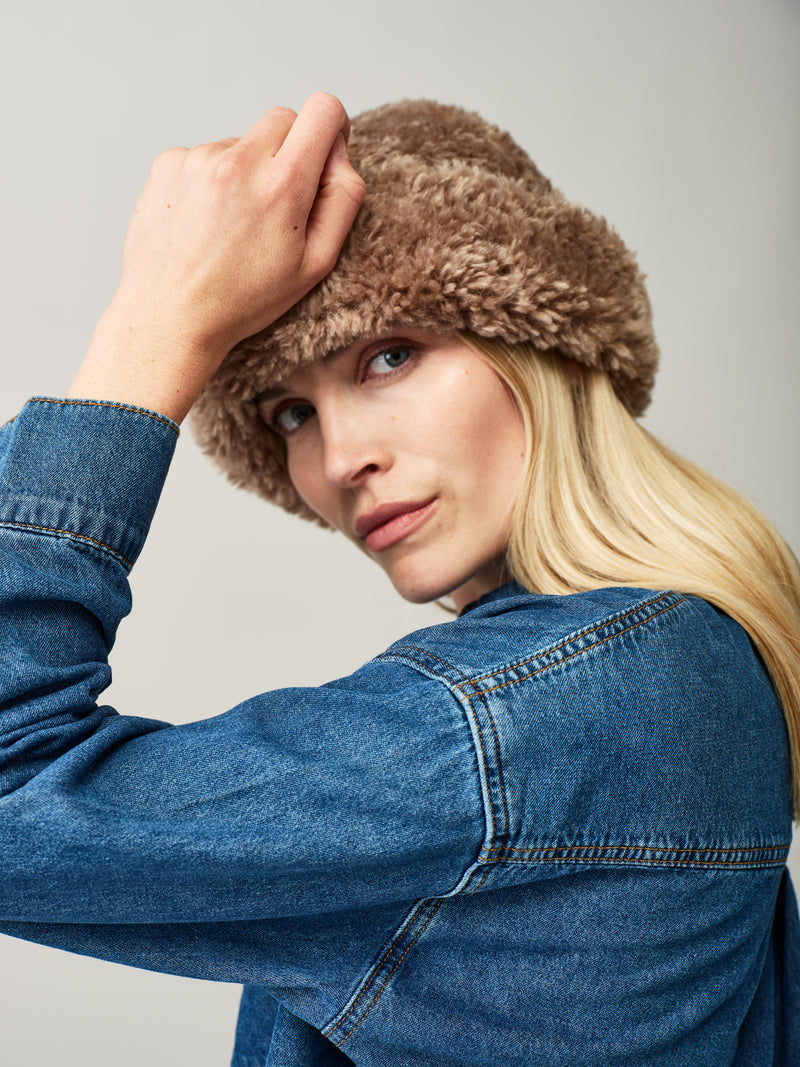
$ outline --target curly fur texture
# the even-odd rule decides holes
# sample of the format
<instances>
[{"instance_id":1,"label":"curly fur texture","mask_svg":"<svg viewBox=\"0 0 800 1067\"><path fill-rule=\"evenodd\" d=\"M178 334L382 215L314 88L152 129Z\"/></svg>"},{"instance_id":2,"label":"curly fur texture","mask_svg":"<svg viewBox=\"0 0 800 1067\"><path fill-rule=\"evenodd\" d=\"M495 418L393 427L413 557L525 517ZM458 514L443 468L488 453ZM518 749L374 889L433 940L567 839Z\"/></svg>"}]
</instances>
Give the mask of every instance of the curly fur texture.
<instances>
[{"instance_id":1,"label":"curly fur texture","mask_svg":"<svg viewBox=\"0 0 800 1067\"><path fill-rule=\"evenodd\" d=\"M648 404L658 359L647 294L634 257L608 223L562 197L509 135L469 111L428 101L406 101L363 113L353 120L348 155L367 183L367 196L333 271L269 329L238 344L206 388L193 410L192 425L197 441L234 482L305 518L317 518L298 497L286 473L283 442L259 420L253 397L303 364L357 341L408 325L448 333L465 330L515 343L523 340L608 373L620 398L639 416Z\"/></svg>"}]
</instances>

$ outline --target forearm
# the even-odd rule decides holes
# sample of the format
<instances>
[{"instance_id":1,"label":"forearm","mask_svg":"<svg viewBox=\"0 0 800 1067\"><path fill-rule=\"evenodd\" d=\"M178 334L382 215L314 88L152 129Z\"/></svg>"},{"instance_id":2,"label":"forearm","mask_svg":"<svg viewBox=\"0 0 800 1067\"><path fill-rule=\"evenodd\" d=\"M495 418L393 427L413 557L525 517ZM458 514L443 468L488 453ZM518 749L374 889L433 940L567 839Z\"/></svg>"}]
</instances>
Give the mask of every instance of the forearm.
<instances>
[{"instance_id":1,"label":"forearm","mask_svg":"<svg viewBox=\"0 0 800 1067\"><path fill-rule=\"evenodd\" d=\"M106 660L120 621L131 605L126 577L144 542L177 437L177 427L164 418L118 405L83 404L72 401L34 400L2 432L0 451L0 777L4 793L18 789L45 765L97 729L108 712L98 712L94 701L110 679Z\"/></svg>"}]
</instances>

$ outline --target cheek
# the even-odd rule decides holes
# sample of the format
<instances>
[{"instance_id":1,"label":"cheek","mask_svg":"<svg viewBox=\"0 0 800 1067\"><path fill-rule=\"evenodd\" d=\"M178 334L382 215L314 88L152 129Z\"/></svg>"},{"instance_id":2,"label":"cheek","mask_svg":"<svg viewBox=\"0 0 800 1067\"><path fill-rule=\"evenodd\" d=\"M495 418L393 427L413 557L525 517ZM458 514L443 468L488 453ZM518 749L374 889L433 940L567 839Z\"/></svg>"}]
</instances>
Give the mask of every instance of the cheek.
<instances>
[{"instance_id":1,"label":"cheek","mask_svg":"<svg viewBox=\"0 0 800 1067\"><path fill-rule=\"evenodd\" d=\"M303 502L330 525L337 526L336 517L332 512L332 500L329 483L323 476L321 464L317 463L306 449L298 448L287 449L287 472L295 490Z\"/></svg>"},{"instance_id":2,"label":"cheek","mask_svg":"<svg viewBox=\"0 0 800 1067\"><path fill-rule=\"evenodd\" d=\"M480 403L469 408L465 405L461 410L457 425L450 428L449 438L451 451L463 467L472 471L490 492L493 499L513 492L523 468L527 451L524 424L515 402L509 395L500 381L489 382Z\"/></svg>"}]
</instances>

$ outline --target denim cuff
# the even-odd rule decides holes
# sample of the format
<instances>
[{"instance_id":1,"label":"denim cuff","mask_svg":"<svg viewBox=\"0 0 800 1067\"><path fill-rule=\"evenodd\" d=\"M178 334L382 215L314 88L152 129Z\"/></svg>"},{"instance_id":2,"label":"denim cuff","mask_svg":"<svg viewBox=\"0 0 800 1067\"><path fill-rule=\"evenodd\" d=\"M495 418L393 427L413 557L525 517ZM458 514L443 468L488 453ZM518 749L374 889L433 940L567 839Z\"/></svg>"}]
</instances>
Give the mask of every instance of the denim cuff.
<instances>
[{"instance_id":1,"label":"denim cuff","mask_svg":"<svg viewBox=\"0 0 800 1067\"><path fill-rule=\"evenodd\" d=\"M38 398L30 400L15 419L0 429L0 525L25 532L73 539L83 547L109 553L129 570L141 551L164 483L179 432L177 424L161 414L129 405L104 401Z\"/></svg>"}]
</instances>

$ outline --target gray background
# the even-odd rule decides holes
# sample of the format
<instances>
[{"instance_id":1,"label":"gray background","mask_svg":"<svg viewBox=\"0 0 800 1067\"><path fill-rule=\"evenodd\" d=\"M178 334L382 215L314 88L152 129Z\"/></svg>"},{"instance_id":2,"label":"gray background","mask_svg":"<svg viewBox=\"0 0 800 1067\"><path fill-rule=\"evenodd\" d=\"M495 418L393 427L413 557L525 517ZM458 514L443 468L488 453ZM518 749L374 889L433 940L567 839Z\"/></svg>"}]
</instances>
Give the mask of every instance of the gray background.
<instances>
[{"instance_id":1,"label":"gray background","mask_svg":"<svg viewBox=\"0 0 800 1067\"><path fill-rule=\"evenodd\" d=\"M165 146L202 142L242 131L275 102L297 106L318 87L337 93L352 112L397 98L426 96L473 107L513 132L560 188L613 221L647 272L664 362L647 426L673 446L743 490L763 509L797 550L800 545L798 378L796 323L800 230L797 194L800 117L800 6L793 0L563 0L559 4L420 0L389 4L306 0L301 4L72 0L35 0L2 16L2 275L4 346L0 418L9 417L28 395L63 393L115 284L126 221L153 157ZM121 629L110 699L123 711L184 721L213 714L264 688L313 683L347 672L403 632L442 619L437 607L414 608L399 601L380 572L333 536L275 512L231 489L207 467L185 432L151 539L134 576L135 613ZM184 1064L209 1067L229 1062L237 988L151 975L0 938L0 1067L56 1062L83 1067Z\"/></svg>"}]
</instances>

